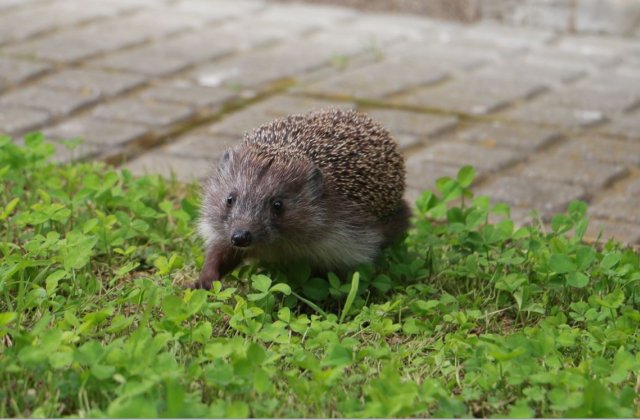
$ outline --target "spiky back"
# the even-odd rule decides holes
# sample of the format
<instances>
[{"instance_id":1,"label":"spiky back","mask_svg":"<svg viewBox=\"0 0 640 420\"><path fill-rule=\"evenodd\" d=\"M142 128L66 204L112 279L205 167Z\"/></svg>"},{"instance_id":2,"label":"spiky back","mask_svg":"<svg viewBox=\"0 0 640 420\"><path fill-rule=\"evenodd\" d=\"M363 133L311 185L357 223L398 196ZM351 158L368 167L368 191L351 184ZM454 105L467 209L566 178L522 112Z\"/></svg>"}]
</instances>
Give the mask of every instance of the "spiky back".
<instances>
[{"instance_id":1,"label":"spiky back","mask_svg":"<svg viewBox=\"0 0 640 420\"><path fill-rule=\"evenodd\" d=\"M330 188L346 198L361 205L363 209L384 220L400 207L405 185L405 171L403 159L399 153L395 142L387 130L367 116L353 111L331 109L302 115L292 115L283 119L277 119L258 128L245 136L245 145L271 158L285 163L294 159L308 159L320 168Z\"/></svg>"}]
</instances>

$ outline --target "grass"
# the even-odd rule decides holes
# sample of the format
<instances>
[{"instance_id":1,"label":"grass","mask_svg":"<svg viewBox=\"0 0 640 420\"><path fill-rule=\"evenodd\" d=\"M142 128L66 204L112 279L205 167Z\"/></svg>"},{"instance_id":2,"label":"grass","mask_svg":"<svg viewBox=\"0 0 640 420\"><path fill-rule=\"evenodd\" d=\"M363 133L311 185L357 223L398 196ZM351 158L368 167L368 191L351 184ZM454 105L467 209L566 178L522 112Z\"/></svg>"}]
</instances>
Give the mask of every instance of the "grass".
<instances>
[{"instance_id":1,"label":"grass","mask_svg":"<svg viewBox=\"0 0 640 420\"><path fill-rule=\"evenodd\" d=\"M472 168L463 168L456 179L439 179L435 192L425 192L417 202L413 228L404 242L388 250L377 267L363 267L348 278L310 278L308 267L291 265L284 272L260 265L244 265L209 292L181 288L196 278L203 259L202 245L193 232L198 210L198 188L153 176L140 177L96 163L56 165L47 162L53 147L36 134L27 136L24 147L15 146L8 137L0 137L0 417L157 417L424 417L506 416L525 417L640 417L639 301L640 255L614 242L586 245L581 239L587 227L586 204L573 202L565 214L555 215L548 233L538 226L515 228L506 205L491 206L485 197L471 197Z\"/></svg>"}]
</instances>

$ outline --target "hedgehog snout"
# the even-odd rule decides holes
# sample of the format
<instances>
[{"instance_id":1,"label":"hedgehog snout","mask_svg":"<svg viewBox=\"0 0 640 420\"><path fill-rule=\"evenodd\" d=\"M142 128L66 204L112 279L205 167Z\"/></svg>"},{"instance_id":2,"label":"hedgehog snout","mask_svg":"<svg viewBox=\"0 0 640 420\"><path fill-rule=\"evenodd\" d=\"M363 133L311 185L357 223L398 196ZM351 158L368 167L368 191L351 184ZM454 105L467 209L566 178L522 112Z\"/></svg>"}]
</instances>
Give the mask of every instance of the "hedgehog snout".
<instances>
[{"instance_id":1,"label":"hedgehog snout","mask_svg":"<svg viewBox=\"0 0 640 420\"><path fill-rule=\"evenodd\" d=\"M238 229L232 232L231 241L234 246L239 247L246 247L250 246L252 241L252 237L251 232L247 230Z\"/></svg>"}]
</instances>

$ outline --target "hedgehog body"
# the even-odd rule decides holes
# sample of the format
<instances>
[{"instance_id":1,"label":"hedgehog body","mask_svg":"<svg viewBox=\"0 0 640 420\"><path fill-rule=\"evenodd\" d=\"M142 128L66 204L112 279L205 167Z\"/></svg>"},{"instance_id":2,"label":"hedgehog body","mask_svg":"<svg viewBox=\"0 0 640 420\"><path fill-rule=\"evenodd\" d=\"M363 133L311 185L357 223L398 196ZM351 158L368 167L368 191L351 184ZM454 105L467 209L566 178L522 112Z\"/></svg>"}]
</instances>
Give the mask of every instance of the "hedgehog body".
<instances>
[{"instance_id":1,"label":"hedgehog body","mask_svg":"<svg viewBox=\"0 0 640 420\"><path fill-rule=\"evenodd\" d=\"M204 268L195 286L209 289L212 282L230 271L245 258L251 257L268 262L287 263L301 260L309 263L316 270L340 272L354 268L359 264L373 262L382 249L407 229L409 211L403 199L405 179L404 161L388 131L365 115L356 112L332 109L301 115L294 115L265 124L247 135L242 143L226 152L203 187L203 200L199 228L207 247Z\"/></svg>"}]
</instances>

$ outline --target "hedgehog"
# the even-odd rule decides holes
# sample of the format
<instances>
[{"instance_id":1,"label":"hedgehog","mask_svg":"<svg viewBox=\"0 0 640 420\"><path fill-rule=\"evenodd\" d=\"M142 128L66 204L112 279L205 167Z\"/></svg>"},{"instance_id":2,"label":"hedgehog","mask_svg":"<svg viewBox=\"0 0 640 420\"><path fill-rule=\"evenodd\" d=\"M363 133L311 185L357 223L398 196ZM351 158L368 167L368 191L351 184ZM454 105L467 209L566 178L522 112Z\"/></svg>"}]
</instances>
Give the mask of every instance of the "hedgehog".
<instances>
[{"instance_id":1,"label":"hedgehog","mask_svg":"<svg viewBox=\"0 0 640 420\"><path fill-rule=\"evenodd\" d=\"M205 244L205 259L201 274L193 287L209 289L213 281L222 278L247 258L256 259L267 263L284 264L300 261L308 263L315 273L330 272L345 273L361 264L373 263L384 248L402 236L407 230L410 211L403 197L405 186L405 165L396 143L388 131L369 117L353 110L326 109L305 114L292 115L268 123L245 135L241 143L223 153L212 173L204 182L202 204L198 227Z\"/></svg>"}]
</instances>

